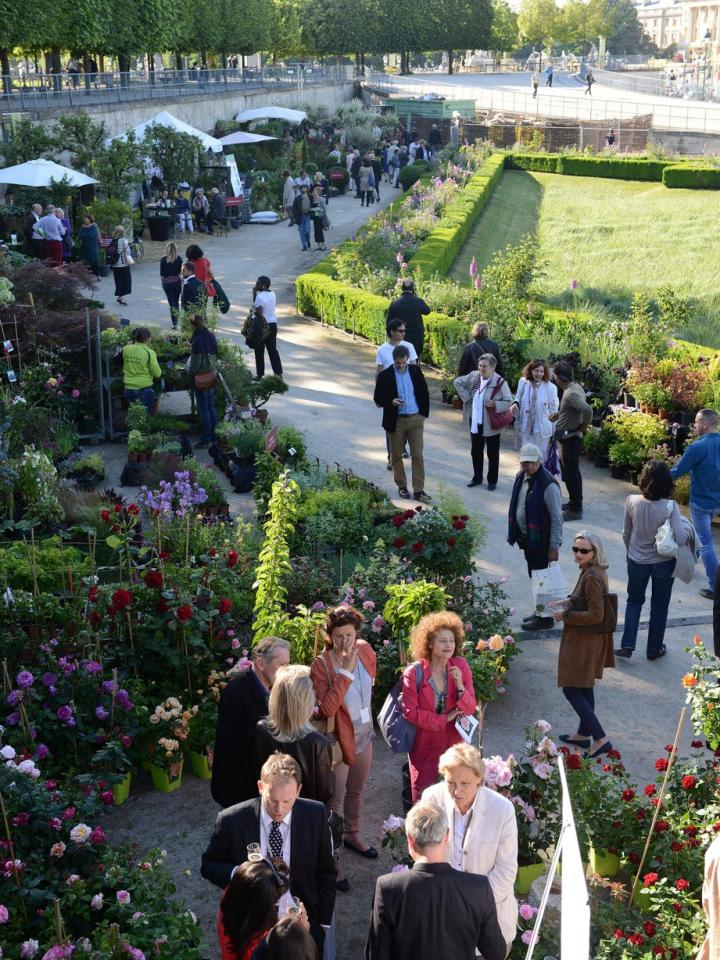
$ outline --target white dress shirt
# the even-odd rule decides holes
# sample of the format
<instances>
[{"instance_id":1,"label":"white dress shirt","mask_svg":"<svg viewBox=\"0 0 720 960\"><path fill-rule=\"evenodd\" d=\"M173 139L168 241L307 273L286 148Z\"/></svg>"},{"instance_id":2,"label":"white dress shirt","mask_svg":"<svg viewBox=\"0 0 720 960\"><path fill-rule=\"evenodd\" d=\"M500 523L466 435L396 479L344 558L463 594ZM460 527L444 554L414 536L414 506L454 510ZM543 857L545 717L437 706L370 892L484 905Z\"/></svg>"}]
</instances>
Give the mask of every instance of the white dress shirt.
<instances>
[{"instance_id":1,"label":"white dress shirt","mask_svg":"<svg viewBox=\"0 0 720 960\"><path fill-rule=\"evenodd\" d=\"M478 794L477 793L472 805L465 814L461 814L455 805L453 809L453 833L452 856L452 865L455 869L463 871L463 852L464 842L475 808L477 802Z\"/></svg>"},{"instance_id":2,"label":"white dress shirt","mask_svg":"<svg viewBox=\"0 0 720 960\"><path fill-rule=\"evenodd\" d=\"M260 810L260 848L264 857L270 859L273 855L269 846L269 836L273 821L267 812L261 799ZM291 850L290 833L290 828L292 816L292 809L279 824L283 844L281 859L290 867ZM294 906L294 903L290 889L278 900L278 915L282 916L288 908Z\"/></svg>"}]
</instances>

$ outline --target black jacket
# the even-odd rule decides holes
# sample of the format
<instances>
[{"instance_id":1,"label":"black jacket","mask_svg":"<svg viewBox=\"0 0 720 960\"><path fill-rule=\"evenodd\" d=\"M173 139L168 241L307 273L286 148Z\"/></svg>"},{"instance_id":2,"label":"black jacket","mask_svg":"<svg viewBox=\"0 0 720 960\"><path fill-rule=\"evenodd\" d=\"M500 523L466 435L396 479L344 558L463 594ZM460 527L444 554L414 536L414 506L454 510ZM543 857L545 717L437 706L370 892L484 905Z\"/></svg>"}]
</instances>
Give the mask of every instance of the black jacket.
<instances>
[{"instance_id":1,"label":"black jacket","mask_svg":"<svg viewBox=\"0 0 720 960\"><path fill-rule=\"evenodd\" d=\"M312 732L293 742L280 741L274 738L269 728L270 721L267 717L258 722L256 729L256 742L257 780L262 765L275 751L292 756L300 765L302 776L302 796L306 799L314 800L327 805L334 791L334 776L332 770L332 748L329 740L319 732Z\"/></svg>"},{"instance_id":2,"label":"black jacket","mask_svg":"<svg viewBox=\"0 0 720 960\"><path fill-rule=\"evenodd\" d=\"M300 223L303 215L302 203L303 199L303 195L300 191L296 196L293 202L292 211L294 220L296 224ZM309 216L310 214L310 209L308 206L308 212L304 215ZM310 201L310 195L306 194L306 195Z\"/></svg>"},{"instance_id":3,"label":"black jacket","mask_svg":"<svg viewBox=\"0 0 720 960\"><path fill-rule=\"evenodd\" d=\"M181 296L181 306L183 310L201 310L206 297L206 289L204 283L192 275L184 280Z\"/></svg>"},{"instance_id":4,"label":"black jacket","mask_svg":"<svg viewBox=\"0 0 720 960\"><path fill-rule=\"evenodd\" d=\"M334 907L336 872L326 811L322 804L299 798L293 806L290 828L290 884L292 894L303 900L311 925L331 925ZM218 813L214 832L202 857L201 872L203 877L222 889L228 885L233 868L247 861L247 844L260 842L260 797L252 799Z\"/></svg>"},{"instance_id":5,"label":"black jacket","mask_svg":"<svg viewBox=\"0 0 720 960\"><path fill-rule=\"evenodd\" d=\"M219 704L212 772L211 793L214 800L225 808L257 797L257 771L255 754L256 728L258 720L267 715L267 704L268 694L252 670L247 670L229 682L222 692Z\"/></svg>"},{"instance_id":6,"label":"black jacket","mask_svg":"<svg viewBox=\"0 0 720 960\"><path fill-rule=\"evenodd\" d=\"M401 319L405 324L406 328L405 339L411 342L415 347L419 358L421 353L424 339L424 325L422 317L430 313L430 308L423 299L413 293L403 292L400 297L393 301L388 309L387 318L388 322L394 319Z\"/></svg>"},{"instance_id":7,"label":"black jacket","mask_svg":"<svg viewBox=\"0 0 720 960\"><path fill-rule=\"evenodd\" d=\"M374 403L383 409L382 427L391 434L395 431L398 415L402 411L392 402L398 395L394 364L392 365L377 376L374 394ZM407 367L410 375L419 412L425 418L429 418L429 393L426 381L418 364L412 364Z\"/></svg>"},{"instance_id":8,"label":"black jacket","mask_svg":"<svg viewBox=\"0 0 720 960\"><path fill-rule=\"evenodd\" d=\"M409 872L384 874L376 882L369 933L365 949L365 960L437 960L442 957L457 960L474 960L476 946L486 960L505 960L507 945L498 924L494 898L488 879L483 876L457 871L447 863L415 864Z\"/></svg>"},{"instance_id":9,"label":"black jacket","mask_svg":"<svg viewBox=\"0 0 720 960\"><path fill-rule=\"evenodd\" d=\"M480 356L486 353L492 354L496 358L497 362L495 370L500 376L504 376L504 368L500 348L496 341L489 339L481 338L479 339L474 339L465 346L459 362L458 372L458 376L463 376L469 373L477 370Z\"/></svg>"}]
</instances>

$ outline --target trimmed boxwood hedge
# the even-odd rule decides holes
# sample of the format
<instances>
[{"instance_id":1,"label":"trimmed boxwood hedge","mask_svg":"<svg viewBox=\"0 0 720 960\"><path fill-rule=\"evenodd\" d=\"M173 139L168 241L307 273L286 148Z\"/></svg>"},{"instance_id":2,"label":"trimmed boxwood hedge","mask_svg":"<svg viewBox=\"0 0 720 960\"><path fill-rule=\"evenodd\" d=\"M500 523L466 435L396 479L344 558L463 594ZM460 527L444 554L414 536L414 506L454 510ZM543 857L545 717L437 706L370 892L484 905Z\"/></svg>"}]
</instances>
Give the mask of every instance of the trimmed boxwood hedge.
<instances>
[{"instance_id":1,"label":"trimmed boxwood hedge","mask_svg":"<svg viewBox=\"0 0 720 960\"><path fill-rule=\"evenodd\" d=\"M507 153L505 156L505 168L509 169L524 170L534 172L558 173L558 163L560 159L560 154L520 153Z\"/></svg>"},{"instance_id":2,"label":"trimmed boxwood hedge","mask_svg":"<svg viewBox=\"0 0 720 960\"><path fill-rule=\"evenodd\" d=\"M706 165L674 164L665 167L662 177L663 184L669 188L712 189L720 189L720 167Z\"/></svg>"},{"instance_id":3,"label":"trimmed boxwood hedge","mask_svg":"<svg viewBox=\"0 0 720 960\"><path fill-rule=\"evenodd\" d=\"M505 157L506 167L510 169L520 169L538 172L549 172L573 176L581 176L643 181L661 182L664 168L670 165L670 161L659 161L636 158L625 158L613 156L595 156L583 154L561 154L507 153Z\"/></svg>"}]
</instances>

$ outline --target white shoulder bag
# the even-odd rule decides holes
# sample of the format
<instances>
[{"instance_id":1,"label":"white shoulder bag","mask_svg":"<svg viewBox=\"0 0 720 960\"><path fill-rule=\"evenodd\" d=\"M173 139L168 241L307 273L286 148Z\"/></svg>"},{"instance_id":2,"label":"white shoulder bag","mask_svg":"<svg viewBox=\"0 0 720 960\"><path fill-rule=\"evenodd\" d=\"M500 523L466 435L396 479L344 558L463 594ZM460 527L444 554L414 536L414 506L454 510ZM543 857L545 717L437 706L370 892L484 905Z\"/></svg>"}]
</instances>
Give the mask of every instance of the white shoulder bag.
<instances>
[{"instance_id":1,"label":"white shoulder bag","mask_svg":"<svg viewBox=\"0 0 720 960\"><path fill-rule=\"evenodd\" d=\"M674 506L674 500L668 500L666 518L657 531L655 538L656 549L658 556L664 559L676 559L679 551L679 546L675 539L670 520Z\"/></svg>"}]
</instances>

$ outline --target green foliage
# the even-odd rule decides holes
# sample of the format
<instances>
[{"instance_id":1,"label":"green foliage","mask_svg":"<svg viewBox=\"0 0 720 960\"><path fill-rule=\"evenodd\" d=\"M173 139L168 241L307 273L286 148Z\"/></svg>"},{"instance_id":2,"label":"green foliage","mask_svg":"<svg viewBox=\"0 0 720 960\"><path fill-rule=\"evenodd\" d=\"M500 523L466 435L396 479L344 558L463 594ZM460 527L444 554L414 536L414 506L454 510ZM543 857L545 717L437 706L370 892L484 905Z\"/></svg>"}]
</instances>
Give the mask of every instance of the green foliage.
<instances>
[{"instance_id":1,"label":"green foliage","mask_svg":"<svg viewBox=\"0 0 720 960\"><path fill-rule=\"evenodd\" d=\"M289 541L293 532L300 492L298 485L285 472L273 485L268 510L269 516L264 526L265 540L259 554L254 583L255 597L253 628L253 642L257 643L267 635L281 635L287 620L284 608L287 591L282 579L291 571Z\"/></svg>"},{"instance_id":2,"label":"green foliage","mask_svg":"<svg viewBox=\"0 0 720 960\"><path fill-rule=\"evenodd\" d=\"M391 628L393 637L398 642L409 642L411 632L422 617L429 613L446 610L450 596L442 586L423 580L418 580L410 583L404 582L386 586L385 591L389 598L384 607L382 616Z\"/></svg>"},{"instance_id":3,"label":"green foliage","mask_svg":"<svg viewBox=\"0 0 720 960\"><path fill-rule=\"evenodd\" d=\"M400 170L398 177L398 182L405 192L424 175L430 168L429 164L424 161L417 161L410 164L408 164Z\"/></svg>"},{"instance_id":4,"label":"green foliage","mask_svg":"<svg viewBox=\"0 0 720 960\"><path fill-rule=\"evenodd\" d=\"M111 195L106 201L96 200L87 208L87 212L93 216L101 233L107 236L111 235L116 226L121 225L131 217L131 206L123 199Z\"/></svg>"},{"instance_id":5,"label":"green foliage","mask_svg":"<svg viewBox=\"0 0 720 960\"><path fill-rule=\"evenodd\" d=\"M298 520L303 526L303 539L315 549L331 547L341 548L347 551L358 551L369 539L372 532L376 512L373 508L369 491L359 489L336 488L313 490L305 496L298 510Z\"/></svg>"},{"instance_id":6,"label":"green foliage","mask_svg":"<svg viewBox=\"0 0 720 960\"><path fill-rule=\"evenodd\" d=\"M149 433L150 414L144 405L138 401L134 401L130 403L126 416L126 426L129 431L138 431L144 434Z\"/></svg>"},{"instance_id":7,"label":"green foliage","mask_svg":"<svg viewBox=\"0 0 720 960\"><path fill-rule=\"evenodd\" d=\"M109 134L108 128L104 122L97 122L85 111L80 110L71 114L63 115L58 118L52 134L58 151L67 150L74 154L73 165L84 172L88 172L92 168L93 162L106 149L105 144Z\"/></svg>"},{"instance_id":8,"label":"green foliage","mask_svg":"<svg viewBox=\"0 0 720 960\"><path fill-rule=\"evenodd\" d=\"M99 180L102 193L110 200L117 200L126 203L131 191L142 177L143 168L141 150L134 133L130 132L123 139L115 138L103 149L92 158L89 169L90 175ZM117 220L111 225L114 226L121 221Z\"/></svg>"},{"instance_id":9,"label":"green foliage","mask_svg":"<svg viewBox=\"0 0 720 960\"><path fill-rule=\"evenodd\" d=\"M299 463L305 459L307 448L307 441L305 435L298 429L289 425L285 425L278 428L277 439L277 453L281 458L285 462ZM294 453L290 452L292 449Z\"/></svg>"},{"instance_id":10,"label":"green foliage","mask_svg":"<svg viewBox=\"0 0 720 960\"><path fill-rule=\"evenodd\" d=\"M218 437L229 445L234 456L240 459L250 459L265 449L265 440L268 431L265 426L256 419L237 421L224 421L217 426L216 433Z\"/></svg>"},{"instance_id":11,"label":"green foliage","mask_svg":"<svg viewBox=\"0 0 720 960\"><path fill-rule=\"evenodd\" d=\"M202 143L198 137L158 124L153 124L146 129L143 141L143 148L152 164L161 170L164 183L168 189L172 189L184 179L192 179L196 173L199 157L202 153Z\"/></svg>"},{"instance_id":12,"label":"green foliage","mask_svg":"<svg viewBox=\"0 0 720 960\"><path fill-rule=\"evenodd\" d=\"M720 189L720 167L709 165L698 165L685 163L665 166L662 175L663 185L669 188L712 189Z\"/></svg>"},{"instance_id":13,"label":"green foliage","mask_svg":"<svg viewBox=\"0 0 720 960\"><path fill-rule=\"evenodd\" d=\"M573 176L610 178L615 179L661 182L663 178L663 171L671 163L635 157L594 156L584 154L568 155L513 152L505 155L505 162L508 169L521 169L539 172L550 172Z\"/></svg>"},{"instance_id":14,"label":"green foliage","mask_svg":"<svg viewBox=\"0 0 720 960\"><path fill-rule=\"evenodd\" d=\"M12 126L12 137L9 142L3 143L3 152L6 166L24 163L42 157L51 157L55 148L55 143L51 131L46 125L36 124L26 119L22 119Z\"/></svg>"},{"instance_id":15,"label":"green foliage","mask_svg":"<svg viewBox=\"0 0 720 960\"><path fill-rule=\"evenodd\" d=\"M664 296L664 308L662 317L656 315L648 298L641 294L636 294L633 299L626 340L628 355L631 359L643 361L659 359L667 353L670 333L669 321L676 306L671 294Z\"/></svg>"},{"instance_id":16,"label":"green foliage","mask_svg":"<svg viewBox=\"0 0 720 960\"><path fill-rule=\"evenodd\" d=\"M70 589L70 574L75 583L80 583L83 576L87 576L90 570L90 557L75 547L64 545L59 537L55 536L41 541L32 542L28 540L18 542L0 550L0 582L14 590L24 590L30 592L40 591L53 594L61 587Z\"/></svg>"}]
</instances>

